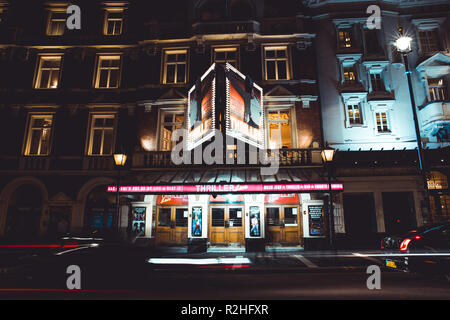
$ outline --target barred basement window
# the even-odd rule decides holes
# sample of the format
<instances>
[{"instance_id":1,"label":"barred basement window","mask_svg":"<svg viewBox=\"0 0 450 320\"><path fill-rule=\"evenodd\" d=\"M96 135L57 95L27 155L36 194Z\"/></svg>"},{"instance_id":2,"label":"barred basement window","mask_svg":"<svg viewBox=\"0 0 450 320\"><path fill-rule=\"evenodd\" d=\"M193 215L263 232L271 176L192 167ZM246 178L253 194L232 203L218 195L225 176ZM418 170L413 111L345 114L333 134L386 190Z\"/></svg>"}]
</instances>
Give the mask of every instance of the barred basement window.
<instances>
[{"instance_id":1,"label":"barred basement window","mask_svg":"<svg viewBox=\"0 0 450 320\"><path fill-rule=\"evenodd\" d=\"M30 117L29 125L26 142L25 150L24 154L27 156L47 156L50 152L50 144L51 134L53 122L53 115L32 114Z\"/></svg>"},{"instance_id":2,"label":"barred basement window","mask_svg":"<svg viewBox=\"0 0 450 320\"><path fill-rule=\"evenodd\" d=\"M41 56L39 57L37 73L35 81L35 89L54 89L58 88L59 78L60 78L61 60L62 60L61 56Z\"/></svg>"}]
</instances>

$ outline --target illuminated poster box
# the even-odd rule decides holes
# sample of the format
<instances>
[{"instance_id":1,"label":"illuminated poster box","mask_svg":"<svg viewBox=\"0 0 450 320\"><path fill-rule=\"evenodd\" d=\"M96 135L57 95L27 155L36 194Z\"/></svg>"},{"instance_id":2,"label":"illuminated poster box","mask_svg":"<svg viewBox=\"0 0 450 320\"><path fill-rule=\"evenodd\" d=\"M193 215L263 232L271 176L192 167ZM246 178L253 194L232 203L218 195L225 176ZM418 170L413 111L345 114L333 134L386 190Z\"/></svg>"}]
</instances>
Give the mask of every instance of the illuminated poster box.
<instances>
[{"instance_id":1,"label":"illuminated poster box","mask_svg":"<svg viewBox=\"0 0 450 320\"><path fill-rule=\"evenodd\" d=\"M187 121L188 141L187 146L189 151L208 140L214 135L215 123L215 117L216 85L215 70L216 64L213 64L189 91L188 96L188 117Z\"/></svg>"},{"instance_id":2,"label":"illuminated poster box","mask_svg":"<svg viewBox=\"0 0 450 320\"><path fill-rule=\"evenodd\" d=\"M225 67L226 83L226 134L258 148L264 149L264 134L263 99L263 92L262 88L255 84L250 78L245 76L227 62Z\"/></svg>"},{"instance_id":3,"label":"illuminated poster box","mask_svg":"<svg viewBox=\"0 0 450 320\"><path fill-rule=\"evenodd\" d=\"M221 131L221 133L258 148L264 149L264 141L263 92L262 88L255 84L249 77L244 75L228 63L224 65L214 63L211 66L188 92L187 149L191 150L211 139L215 134L216 129ZM219 101L225 101L219 105Z\"/></svg>"}]
</instances>

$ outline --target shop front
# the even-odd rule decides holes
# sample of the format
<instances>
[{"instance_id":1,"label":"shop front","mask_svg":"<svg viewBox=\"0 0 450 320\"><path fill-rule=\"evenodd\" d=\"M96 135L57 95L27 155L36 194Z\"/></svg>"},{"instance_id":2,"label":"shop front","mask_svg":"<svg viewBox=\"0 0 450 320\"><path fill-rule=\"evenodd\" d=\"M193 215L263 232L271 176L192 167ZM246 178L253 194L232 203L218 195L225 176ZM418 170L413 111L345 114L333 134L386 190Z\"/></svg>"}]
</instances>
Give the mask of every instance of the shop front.
<instances>
[{"instance_id":1,"label":"shop front","mask_svg":"<svg viewBox=\"0 0 450 320\"><path fill-rule=\"evenodd\" d=\"M156 246L186 246L193 251L203 251L210 247L220 246L254 248L263 248L267 245L275 245L300 246L304 244L305 239L323 238L327 235L325 223L326 219L327 195L331 188L335 193L344 189L342 183L300 182L291 181L286 183L276 182L257 183L248 181L237 183L228 182L206 183L199 181L195 184L160 184L156 178L152 184L140 185L123 185L119 187L119 194L124 197L130 197L132 206L129 228L141 237L152 239ZM108 186L108 192L117 193L117 186Z\"/></svg>"}]
</instances>

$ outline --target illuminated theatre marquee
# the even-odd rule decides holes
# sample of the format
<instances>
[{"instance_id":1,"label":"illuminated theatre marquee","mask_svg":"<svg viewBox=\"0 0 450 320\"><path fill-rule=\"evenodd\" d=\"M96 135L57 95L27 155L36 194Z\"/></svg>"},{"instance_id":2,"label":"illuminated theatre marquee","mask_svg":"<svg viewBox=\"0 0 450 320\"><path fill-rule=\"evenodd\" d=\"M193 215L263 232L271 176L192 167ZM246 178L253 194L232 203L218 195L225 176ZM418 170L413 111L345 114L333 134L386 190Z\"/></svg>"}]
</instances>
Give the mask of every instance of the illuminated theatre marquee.
<instances>
[{"instance_id":1,"label":"illuminated theatre marquee","mask_svg":"<svg viewBox=\"0 0 450 320\"><path fill-rule=\"evenodd\" d=\"M263 92L262 88L253 82L250 77L244 75L228 63L223 66L214 63L197 81L195 85L188 91L187 144L187 149L191 150L204 143L214 137L216 129L224 134L260 149L264 149ZM220 104L220 97L224 97L225 102ZM218 84L225 83L223 86Z\"/></svg>"},{"instance_id":2,"label":"illuminated theatre marquee","mask_svg":"<svg viewBox=\"0 0 450 320\"><path fill-rule=\"evenodd\" d=\"M299 192L309 192L330 191L330 186L328 183L296 183L291 184L227 184L201 185L164 185L130 186L119 186L119 193L152 193L157 194L162 193L166 194L171 193L198 194L221 193L261 193L268 192L272 193ZM343 183L331 183L331 191L332 190L343 191ZM107 192L117 192L117 186L107 186Z\"/></svg>"}]
</instances>

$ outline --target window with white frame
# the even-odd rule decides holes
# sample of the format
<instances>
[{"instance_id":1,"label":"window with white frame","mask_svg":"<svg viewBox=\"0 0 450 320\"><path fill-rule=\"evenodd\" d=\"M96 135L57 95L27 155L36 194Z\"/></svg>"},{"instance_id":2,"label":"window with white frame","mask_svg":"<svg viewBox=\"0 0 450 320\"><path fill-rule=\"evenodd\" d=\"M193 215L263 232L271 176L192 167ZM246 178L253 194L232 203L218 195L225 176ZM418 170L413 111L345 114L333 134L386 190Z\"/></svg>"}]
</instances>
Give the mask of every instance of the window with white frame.
<instances>
[{"instance_id":1,"label":"window with white frame","mask_svg":"<svg viewBox=\"0 0 450 320\"><path fill-rule=\"evenodd\" d=\"M269 148L274 149L289 148L293 147L292 133L291 114L290 108L282 109L278 109L268 110L267 115L268 113L267 123L268 121L268 136Z\"/></svg>"},{"instance_id":2,"label":"window with white frame","mask_svg":"<svg viewBox=\"0 0 450 320\"><path fill-rule=\"evenodd\" d=\"M160 140L160 151L171 151L173 147L173 143L171 139L173 134L175 130L184 128L184 123L185 119L184 117L184 113L179 111L161 111Z\"/></svg>"},{"instance_id":3,"label":"window with white frame","mask_svg":"<svg viewBox=\"0 0 450 320\"><path fill-rule=\"evenodd\" d=\"M124 13L122 10L117 11L109 10L105 10L104 32L105 35L121 35L123 31Z\"/></svg>"},{"instance_id":4,"label":"window with white frame","mask_svg":"<svg viewBox=\"0 0 450 320\"><path fill-rule=\"evenodd\" d=\"M228 63L235 67L236 68L238 68L238 51L236 47L218 47L213 49L213 62L223 64Z\"/></svg>"},{"instance_id":5,"label":"window with white frame","mask_svg":"<svg viewBox=\"0 0 450 320\"><path fill-rule=\"evenodd\" d=\"M264 51L265 80L290 80L291 76L290 71L288 48L287 46L279 46L275 47L264 47L263 51Z\"/></svg>"},{"instance_id":6,"label":"window with white frame","mask_svg":"<svg viewBox=\"0 0 450 320\"><path fill-rule=\"evenodd\" d=\"M343 76L344 84L353 84L357 83L357 77L356 66L354 65L345 67L343 67L343 72L344 78Z\"/></svg>"},{"instance_id":7,"label":"window with white frame","mask_svg":"<svg viewBox=\"0 0 450 320\"><path fill-rule=\"evenodd\" d=\"M114 151L115 122L116 118L116 114L91 114L90 123L89 133L88 138L88 149L87 151L88 155L97 156L112 155Z\"/></svg>"},{"instance_id":8,"label":"window with white frame","mask_svg":"<svg viewBox=\"0 0 450 320\"><path fill-rule=\"evenodd\" d=\"M51 143L51 136L53 124L53 114L31 114L29 118L29 124L28 131L26 136L24 154L27 156L44 156L49 155L50 151Z\"/></svg>"},{"instance_id":9,"label":"window with white frame","mask_svg":"<svg viewBox=\"0 0 450 320\"><path fill-rule=\"evenodd\" d=\"M353 32L352 28L344 28L346 29L342 29L338 30L338 40L339 48L342 49L348 49L353 47L354 46L353 39Z\"/></svg>"},{"instance_id":10,"label":"window with white frame","mask_svg":"<svg viewBox=\"0 0 450 320\"><path fill-rule=\"evenodd\" d=\"M66 19L67 15L66 13L66 9L62 9L60 10L53 10L49 11L48 18L46 33L47 35L52 36L59 36L64 34L64 32L66 24Z\"/></svg>"},{"instance_id":11,"label":"window with white frame","mask_svg":"<svg viewBox=\"0 0 450 320\"><path fill-rule=\"evenodd\" d=\"M54 89L58 88L59 81L60 77L61 66L62 56L56 55L47 56L41 55L43 56L39 56L37 69L36 72L35 83L34 87L37 89Z\"/></svg>"},{"instance_id":12,"label":"window with white frame","mask_svg":"<svg viewBox=\"0 0 450 320\"><path fill-rule=\"evenodd\" d=\"M121 68L121 55L102 55L98 57L97 66L95 80L95 88L118 88L120 84Z\"/></svg>"},{"instance_id":13,"label":"window with white frame","mask_svg":"<svg viewBox=\"0 0 450 320\"><path fill-rule=\"evenodd\" d=\"M429 97L429 101L443 101L447 99L447 89L446 84L444 78L428 78L427 80Z\"/></svg>"},{"instance_id":14,"label":"window with white frame","mask_svg":"<svg viewBox=\"0 0 450 320\"><path fill-rule=\"evenodd\" d=\"M418 30L418 34L419 38L420 46L422 53L432 53L440 50L439 37L439 32L437 28L429 30Z\"/></svg>"},{"instance_id":15,"label":"window with white frame","mask_svg":"<svg viewBox=\"0 0 450 320\"><path fill-rule=\"evenodd\" d=\"M389 124L388 114L387 111L378 111L376 112L375 113L375 117L377 128L377 132L380 133L390 133L391 131Z\"/></svg>"},{"instance_id":16,"label":"window with white frame","mask_svg":"<svg viewBox=\"0 0 450 320\"><path fill-rule=\"evenodd\" d=\"M179 50L165 50L163 59L163 84L183 84L187 82L187 49L181 49Z\"/></svg>"},{"instance_id":17,"label":"window with white frame","mask_svg":"<svg viewBox=\"0 0 450 320\"><path fill-rule=\"evenodd\" d=\"M381 71L377 73L370 73L369 78L370 76L370 81L372 92L376 92L385 91L384 79L382 77Z\"/></svg>"},{"instance_id":18,"label":"window with white frame","mask_svg":"<svg viewBox=\"0 0 450 320\"><path fill-rule=\"evenodd\" d=\"M347 110L347 115L348 121L350 125L360 125L364 122L362 122L361 103L350 102L352 103L347 104L346 108Z\"/></svg>"}]
</instances>

